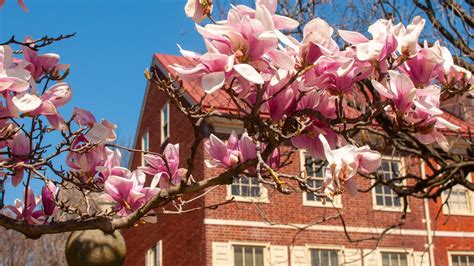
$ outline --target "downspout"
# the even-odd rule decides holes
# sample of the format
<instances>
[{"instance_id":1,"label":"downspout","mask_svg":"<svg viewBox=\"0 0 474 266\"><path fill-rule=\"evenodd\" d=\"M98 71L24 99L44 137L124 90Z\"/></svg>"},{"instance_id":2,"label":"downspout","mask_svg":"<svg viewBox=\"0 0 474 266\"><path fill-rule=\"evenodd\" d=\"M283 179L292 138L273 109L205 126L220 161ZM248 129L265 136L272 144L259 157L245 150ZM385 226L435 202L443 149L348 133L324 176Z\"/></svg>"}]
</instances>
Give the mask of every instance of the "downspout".
<instances>
[{"instance_id":1,"label":"downspout","mask_svg":"<svg viewBox=\"0 0 474 266\"><path fill-rule=\"evenodd\" d=\"M424 205L424 209L426 226L428 245L429 264L430 266L434 266L434 248L432 232L431 227L431 219L429 209L428 199L424 198L423 201ZM421 178L424 179L426 178L425 168L425 164L423 159L421 159L420 164L420 168Z\"/></svg>"}]
</instances>

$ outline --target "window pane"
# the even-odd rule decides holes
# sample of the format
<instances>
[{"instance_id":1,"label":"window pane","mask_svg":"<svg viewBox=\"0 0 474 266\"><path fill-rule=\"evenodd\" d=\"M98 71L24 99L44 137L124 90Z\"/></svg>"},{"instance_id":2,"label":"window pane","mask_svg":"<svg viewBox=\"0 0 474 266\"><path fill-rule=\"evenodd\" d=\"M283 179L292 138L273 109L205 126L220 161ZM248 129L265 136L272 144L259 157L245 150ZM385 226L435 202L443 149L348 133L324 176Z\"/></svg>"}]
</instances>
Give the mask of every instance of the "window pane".
<instances>
[{"instance_id":1,"label":"window pane","mask_svg":"<svg viewBox=\"0 0 474 266\"><path fill-rule=\"evenodd\" d=\"M385 266L390 266L390 255L388 254L382 254L382 265Z\"/></svg>"},{"instance_id":2,"label":"window pane","mask_svg":"<svg viewBox=\"0 0 474 266\"><path fill-rule=\"evenodd\" d=\"M382 206L384 205L383 196L376 196L376 201L377 205Z\"/></svg>"},{"instance_id":3,"label":"window pane","mask_svg":"<svg viewBox=\"0 0 474 266\"><path fill-rule=\"evenodd\" d=\"M243 266L243 256L242 249L244 249L240 246L234 246L234 265L237 266Z\"/></svg>"},{"instance_id":4,"label":"window pane","mask_svg":"<svg viewBox=\"0 0 474 266\"><path fill-rule=\"evenodd\" d=\"M253 266L253 248L249 247L245 247L244 250L245 256L244 254L245 260L245 266Z\"/></svg>"},{"instance_id":5,"label":"window pane","mask_svg":"<svg viewBox=\"0 0 474 266\"><path fill-rule=\"evenodd\" d=\"M264 259L263 248L255 248L255 266L263 266L264 264Z\"/></svg>"},{"instance_id":6,"label":"window pane","mask_svg":"<svg viewBox=\"0 0 474 266\"><path fill-rule=\"evenodd\" d=\"M339 265L337 252L335 251L331 251L331 266L335 266Z\"/></svg>"},{"instance_id":7,"label":"window pane","mask_svg":"<svg viewBox=\"0 0 474 266\"><path fill-rule=\"evenodd\" d=\"M312 250L311 252L311 256L312 266L320 266L321 264L321 263L318 250Z\"/></svg>"},{"instance_id":8,"label":"window pane","mask_svg":"<svg viewBox=\"0 0 474 266\"><path fill-rule=\"evenodd\" d=\"M252 197L260 197L261 195L261 189L259 181L258 183L258 178L254 177L249 177L242 176L238 177L233 177L233 182L231 186L231 193L233 196Z\"/></svg>"},{"instance_id":9,"label":"window pane","mask_svg":"<svg viewBox=\"0 0 474 266\"><path fill-rule=\"evenodd\" d=\"M321 261L322 265L329 265L329 252L327 251L322 251L320 252L321 254Z\"/></svg>"},{"instance_id":10,"label":"window pane","mask_svg":"<svg viewBox=\"0 0 474 266\"><path fill-rule=\"evenodd\" d=\"M385 266L408 266L407 259L407 254L405 253L398 253L382 252L382 265Z\"/></svg>"},{"instance_id":11,"label":"window pane","mask_svg":"<svg viewBox=\"0 0 474 266\"><path fill-rule=\"evenodd\" d=\"M336 250L326 250L312 249L311 252L311 265L314 266L335 266L339 265L338 260L338 254Z\"/></svg>"},{"instance_id":12,"label":"window pane","mask_svg":"<svg viewBox=\"0 0 474 266\"><path fill-rule=\"evenodd\" d=\"M392 201L392 197L390 196L386 196L385 199L385 206L393 206Z\"/></svg>"}]
</instances>

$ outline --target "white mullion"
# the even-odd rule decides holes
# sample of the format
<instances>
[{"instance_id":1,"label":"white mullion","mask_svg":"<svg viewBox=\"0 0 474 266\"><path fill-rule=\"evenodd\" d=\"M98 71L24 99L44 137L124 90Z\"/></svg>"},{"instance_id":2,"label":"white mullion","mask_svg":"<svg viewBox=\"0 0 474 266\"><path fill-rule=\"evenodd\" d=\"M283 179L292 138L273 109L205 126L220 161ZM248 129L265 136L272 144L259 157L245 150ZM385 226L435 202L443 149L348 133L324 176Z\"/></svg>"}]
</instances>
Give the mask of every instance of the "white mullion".
<instances>
[{"instance_id":1,"label":"white mullion","mask_svg":"<svg viewBox=\"0 0 474 266\"><path fill-rule=\"evenodd\" d=\"M255 266L256 264L256 249L254 246L252 249L252 253L253 257L252 255L253 263L253 265L251 266Z\"/></svg>"}]
</instances>

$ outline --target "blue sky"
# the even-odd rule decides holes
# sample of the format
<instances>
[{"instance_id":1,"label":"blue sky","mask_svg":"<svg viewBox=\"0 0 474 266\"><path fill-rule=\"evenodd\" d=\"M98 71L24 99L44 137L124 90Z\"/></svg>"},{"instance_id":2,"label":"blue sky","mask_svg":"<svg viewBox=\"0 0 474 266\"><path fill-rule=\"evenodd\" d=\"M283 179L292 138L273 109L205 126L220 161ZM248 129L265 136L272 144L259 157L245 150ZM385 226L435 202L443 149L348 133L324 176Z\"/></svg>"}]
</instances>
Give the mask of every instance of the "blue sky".
<instances>
[{"instance_id":1,"label":"blue sky","mask_svg":"<svg viewBox=\"0 0 474 266\"><path fill-rule=\"evenodd\" d=\"M157 52L178 54L177 42L190 49L202 49L203 45L194 29L194 23L183 14L185 0L70 0L66 1L58 0L25 0L29 9L29 13L24 13L14 0L8 0L6 5L0 12L0 40L4 41L15 35L20 39L28 35L39 38L44 35L55 36L62 34L76 32L77 36L72 39L61 41L41 51L61 54L61 62L71 64L71 72L67 80L72 87L74 95L71 105L89 109L99 118L105 118L117 124L123 141L133 138L140 107L146 84L143 74L144 69L149 67L153 53Z\"/></svg>"},{"instance_id":2,"label":"blue sky","mask_svg":"<svg viewBox=\"0 0 474 266\"><path fill-rule=\"evenodd\" d=\"M194 27L194 22L184 15L185 0L30 0L24 0L30 11L25 14L14 0L8 0L6 5L0 11L0 42L7 41L13 34L20 40L29 35L36 38L46 35L53 36L76 32L77 36L71 39L56 43L40 51L58 53L61 57L61 62L71 64L71 71L67 81L73 89L73 99L69 107L61 111L67 118L73 106L84 108L93 112L98 119L105 118L119 126L118 132L121 144L132 144L146 83L143 72L150 64L154 52L178 54L177 42L187 49L202 50L204 46ZM6 194L6 203L10 203L23 189L19 188L15 193Z\"/></svg>"}]
</instances>

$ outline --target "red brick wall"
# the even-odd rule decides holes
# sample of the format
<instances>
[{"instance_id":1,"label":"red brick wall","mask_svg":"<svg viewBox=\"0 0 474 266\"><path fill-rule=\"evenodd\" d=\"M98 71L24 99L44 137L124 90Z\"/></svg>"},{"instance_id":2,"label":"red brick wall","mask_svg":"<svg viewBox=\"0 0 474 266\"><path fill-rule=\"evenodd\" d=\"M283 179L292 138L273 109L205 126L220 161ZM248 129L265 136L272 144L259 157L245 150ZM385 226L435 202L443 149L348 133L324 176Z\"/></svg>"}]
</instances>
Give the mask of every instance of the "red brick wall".
<instances>
[{"instance_id":1,"label":"red brick wall","mask_svg":"<svg viewBox=\"0 0 474 266\"><path fill-rule=\"evenodd\" d=\"M435 257L435 261L436 265L448 265L449 258L448 255L448 250L453 252L458 251L463 252L467 251L474 252L474 243L473 238L469 238L455 237L457 238L449 237L434 237Z\"/></svg>"},{"instance_id":2,"label":"red brick wall","mask_svg":"<svg viewBox=\"0 0 474 266\"><path fill-rule=\"evenodd\" d=\"M332 208L323 207L303 206L303 193L298 192L298 184L290 182L291 187L296 188L296 191L290 195L285 195L278 192L272 188L268 188L269 199L270 203L262 203L258 205L266 214L269 220L278 223L291 223L306 224L311 223L322 217L337 214L337 211ZM367 227L386 227L398 223L402 212L384 211L374 211L372 208L372 192L360 193L355 197L351 197L347 193L342 195L342 209L340 209L348 226ZM218 211L206 210L206 218L240 220L262 221L262 217L253 203L238 202L220 207ZM403 228L408 229L416 229L425 230L425 226L422 221L424 218L423 201L416 199L409 199L409 213L407 216L407 220ZM206 196L206 204L215 204L224 201L227 195L226 186L215 190ZM295 152L290 161L294 162L282 171L295 174L300 172L300 154ZM356 177L360 188L368 188L370 185L370 181L361 177ZM219 173L219 169L205 169L205 176L212 176ZM340 220L335 220L324 223L330 225L340 225ZM410 169L412 172L419 171L419 169Z\"/></svg>"},{"instance_id":3,"label":"red brick wall","mask_svg":"<svg viewBox=\"0 0 474 266\"><path fill-rule=\"evenodd\" d=\"M159 215L157 224L147 224L138 226L138 227L122 231L126 241L127 251L127 255L125 265L145 265L145 258L147 250L153 246L160 240L162 240L163 253L163 265L204 265L205 253L202 249L204 241L204 235L203 218L204 212L200 210L181 215ZM150 138L150 151L159 152L163 149L166 144L160 145L161 140L160 135L160 111L168 99L153 86L149 90L142 116L141 124L139 128L136 148L141 149L141 136L148 130ZM180 167L186 167L187 156L184 152L189 150L194 138L192 134L192 127L184 115L176 108L170 104L170 143L180 143ZM202 156L202 147L199 147L196 159L196 168L193 176L197 179L202 178L203 161ZM132 158L132 170L141 164L141 158L139 154L135 154ZM204 200L200 199L195 201L191 204L187 205L188 208L202 206ZM173 210L172 206L164 207L169 210ZM184 199L189 199L195 195L190 195Z\"/></svg>"},{"instance_id":4,"label":"red brick wall","mask_svg":"<svg viewBox=\"0 0 474 266\"><path fill-rule=\"evenodd\" d=\"M365 241L358 243L349 243L343 232L333 232L309 230L300 231L293 229L259 228L232 226L214 225L206 225L206 249L207 265L212 266L212 242L243 241L251 241L263 243L268 243L271 245L284 245L288 247L288 257L291 262L291 246L304 246L309 244L316 245L337 245L352 249L375 249L376 247L383 248L394 248L394 247L414 249L416 251L423 251L426 241L425 237L419 236L412 236L408 237L394 234L385 236L381 242L377 245L376 241ZM362 239L371 236L367 234L351 233L351 238L356 239Z\"/></svg>"}]
</instances>

